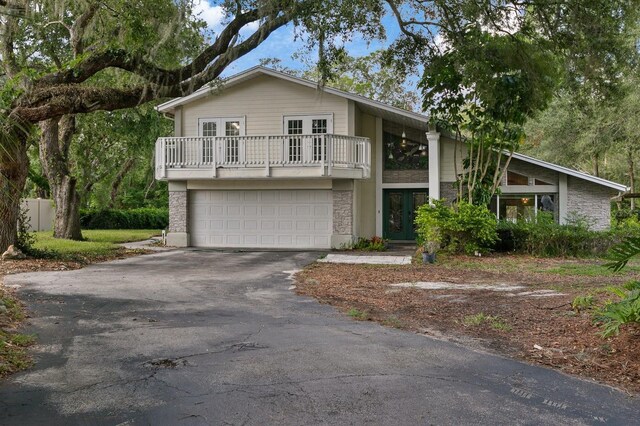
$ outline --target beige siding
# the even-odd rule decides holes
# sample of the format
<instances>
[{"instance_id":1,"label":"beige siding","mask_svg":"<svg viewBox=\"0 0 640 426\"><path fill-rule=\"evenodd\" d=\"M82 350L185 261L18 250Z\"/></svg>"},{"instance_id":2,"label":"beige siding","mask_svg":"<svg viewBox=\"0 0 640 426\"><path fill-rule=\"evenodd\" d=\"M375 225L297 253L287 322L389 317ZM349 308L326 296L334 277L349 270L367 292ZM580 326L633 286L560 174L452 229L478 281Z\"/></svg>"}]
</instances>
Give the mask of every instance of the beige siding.
<instances>
[{"instance_id":1,"label":"beige siding","mask_svg":"<svg viewBox=\"0 0 640 426\"><path fill-rule=\"evenodd\" d=\"M462 169L462 153L466 155L466 151L461 150L462 144L458 143L457 144L451 139L442 136L440 140L440 178L441 182L453 182L457 180L456 172L456 168L454 164L454 157L456 157L456 161L458 164L458 173L460 173ZM457 146L457 153L455 151Z\"/></svg>"},{"instance_id":2,"label":"beige siding","mask_svg":"<svg viewBox=\"0 0 640 426\"><path fill-rule=\"evenodd\" d=\"M356 191L356 200L357 206L355 212L357 216L355 231L357 236L369 238L376 234L376 151L376 144L383 142L376 140L376 117L369 114L363 113L356 109L356 130L358 136L368 137L371 142L371 177L368 179L355 181Z\"/></svg>"},{"instance_id":3,"label":"beige siding","mask_svg":"<svg viewBox=\"0 0 640 426\"><path fill-rule=\"evenodd\" d=\"M223 91L184 105L182 113L182 136L198 136L198 119L203 118L246 116L246 135L277 135L283 133L283 115L310 114L321 114L332 113L334 118L333 131L337 134L348 134L348 100L336 96L319 92L314 89L273 77L265 76L260 76Z\"/></svg>"}]
</instances>

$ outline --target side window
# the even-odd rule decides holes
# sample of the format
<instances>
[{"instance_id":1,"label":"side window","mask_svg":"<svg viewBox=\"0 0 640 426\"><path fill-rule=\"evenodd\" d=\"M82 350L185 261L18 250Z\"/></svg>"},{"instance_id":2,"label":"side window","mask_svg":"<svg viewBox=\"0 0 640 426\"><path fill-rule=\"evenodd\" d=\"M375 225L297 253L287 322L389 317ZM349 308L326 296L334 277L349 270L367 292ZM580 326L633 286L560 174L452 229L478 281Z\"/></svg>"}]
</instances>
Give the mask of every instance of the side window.
<instances>
[{"instance_id":1,"label":"side window","mask_svg":"<svg viewBox=\"0 0 640 426\"><path fill-rule=\"evenodd\" d=\"M526 176L515 172L509 171L507 171L507 185L529 185L529 178Z\"/></svg>"}]
</instances>

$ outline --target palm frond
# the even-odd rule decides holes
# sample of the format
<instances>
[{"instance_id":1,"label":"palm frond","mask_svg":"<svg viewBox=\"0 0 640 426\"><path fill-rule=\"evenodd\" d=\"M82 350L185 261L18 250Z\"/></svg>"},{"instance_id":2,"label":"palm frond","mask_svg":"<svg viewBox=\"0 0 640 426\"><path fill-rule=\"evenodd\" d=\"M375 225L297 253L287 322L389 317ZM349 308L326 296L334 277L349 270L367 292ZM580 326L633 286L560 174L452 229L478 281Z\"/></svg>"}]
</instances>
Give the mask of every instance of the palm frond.
<instances>
[{"instance_id":1,"label":"palm frond","mask_svg":"<svg viewBox=\"0 0 640 426\"><path fill-rule=\"evenodd\" d=\"M640 237L629 237L619 244L611 248L609 255L610 262L602 265L615 272L622 270L627 264L631 258L640 254Z\"/></svg>"}]
</instances>

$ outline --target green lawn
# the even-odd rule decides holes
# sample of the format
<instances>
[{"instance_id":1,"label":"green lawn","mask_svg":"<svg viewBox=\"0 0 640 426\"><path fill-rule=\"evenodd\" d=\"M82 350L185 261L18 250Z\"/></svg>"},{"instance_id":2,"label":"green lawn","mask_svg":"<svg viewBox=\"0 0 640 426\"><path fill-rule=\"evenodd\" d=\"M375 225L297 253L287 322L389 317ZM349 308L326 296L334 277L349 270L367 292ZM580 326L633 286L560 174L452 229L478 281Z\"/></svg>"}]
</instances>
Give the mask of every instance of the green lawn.
<instances>
[{"instance_id":1,"label":"green lawn","mask_svg":"<svg viewBox=\"0 0 640 426\"><path fill-rule=\"evenodd\" d=\"M86 241L76 241L53 238L51 231L39 232L35 233L36 237L36 241L34 245L35 249L42 250L63 257L70 257L81 256L85 257L109 255L120 248L117 244L121 243L145 240L156 235L160 235L161 230L83 230L83 236Z\"/></svg>"}]
</instances>

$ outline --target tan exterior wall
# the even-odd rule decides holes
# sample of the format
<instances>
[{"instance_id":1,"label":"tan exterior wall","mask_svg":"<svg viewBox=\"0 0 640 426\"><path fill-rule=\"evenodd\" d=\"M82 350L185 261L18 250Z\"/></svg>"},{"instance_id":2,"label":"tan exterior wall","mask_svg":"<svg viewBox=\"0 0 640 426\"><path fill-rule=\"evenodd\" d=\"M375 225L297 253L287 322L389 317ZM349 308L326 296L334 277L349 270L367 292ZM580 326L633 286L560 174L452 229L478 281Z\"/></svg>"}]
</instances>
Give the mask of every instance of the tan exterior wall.
<instances>
[{"instance_id":1,"label":"tan exterior wall","mask_svg":"<svg viewBox=\"0 0 640 426\"><path fill-rule=\"evenodd\" d=\"M356 235L360 237L370 238L376 235L376 177L377 171L376 146L383 142L376 140L376 117L369 114L363 113L356 109L356 128L358 136L368 137L371 142L371 178L363 180L358 180L355 182L356 190L356 199L357 205L355 210L356 216Z\"/></svg>"},{"instance_id":2,"label":"tan exterior wall","mask_svg":"<svg viewBox=\"0 0 640 426\"><path fill-rule=\"evenodd\" d=\"M175 126L177 131L181 128L182 133L175 136L198 136L198 119L203 118L230 117L246 116L246 135L276 135L283 134L283 115L321 114L333 113L333 133L347 135L349 130L348 113L348 100L337 96L319 92L313 89L280 79L267 76L260 76L230 88L219 94L213 93L209 96L182 106L182 112L180 123Z\"/></svg>"},{"instance_id":3,"label":"tan exterior wall","mask_svg":"<svg viewBox=\"0 0 640 426\"><path fill-rule=\"evenodd\" d=\"M441 136L440 143L440 182L454 182L457 180L455 163L454 162L454 157L456 157L458 174L462 169L462 165L463 153L466 157L466 152L461 149L462 144L458 143L457 144L451 139ZM455 151L457 146L457 153Z\"/></svg>"}]
</instances>

